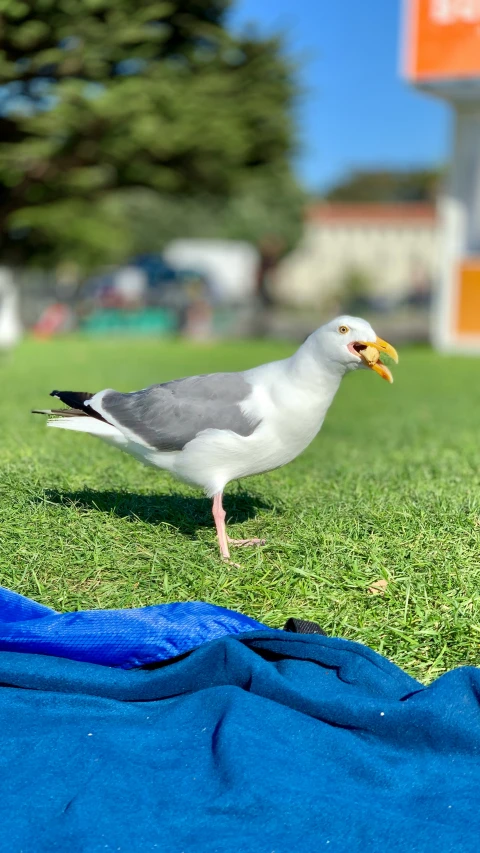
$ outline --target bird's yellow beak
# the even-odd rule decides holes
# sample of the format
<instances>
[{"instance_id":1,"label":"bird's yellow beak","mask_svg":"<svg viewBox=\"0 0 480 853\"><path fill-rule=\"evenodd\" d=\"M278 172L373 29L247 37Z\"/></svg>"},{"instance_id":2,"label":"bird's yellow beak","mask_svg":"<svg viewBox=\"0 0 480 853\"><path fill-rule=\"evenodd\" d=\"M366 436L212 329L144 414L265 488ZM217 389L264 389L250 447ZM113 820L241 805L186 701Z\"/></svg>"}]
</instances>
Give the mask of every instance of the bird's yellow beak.
<instances>
[{"instance_id":1,"label":"bird's yellow beak","mask_svg":"<svg viewBox=\"0 0 480 853\"><path fill-rule=\"evenodd\" d=\"M375 342L366 342L360 341L355 344L355 350L369 368L378 373L384 379L393 384L393 377L388 367L380 361L380 353L385 353L393 359L395 363L398 363L398 354L394 347L377 336Z\"/></svg>"}]
</instances>

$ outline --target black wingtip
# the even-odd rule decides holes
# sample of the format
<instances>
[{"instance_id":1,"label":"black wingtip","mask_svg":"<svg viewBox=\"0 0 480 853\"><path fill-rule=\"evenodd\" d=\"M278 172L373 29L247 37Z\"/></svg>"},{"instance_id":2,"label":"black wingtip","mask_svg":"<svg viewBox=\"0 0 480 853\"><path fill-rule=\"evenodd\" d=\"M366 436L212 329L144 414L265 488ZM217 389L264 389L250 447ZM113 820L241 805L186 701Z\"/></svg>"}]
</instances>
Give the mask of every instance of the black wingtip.
<instances>
[{"instance_id":1,"label":"black wingtip","mask_svg":"<svg viewBox=\"0 0 480 853\"><path fill-rule=\"evenodd\" d=\"M105 420L102 415L95 410L91 406L86 407L85 403L89 401L94 396L92 393L88 392L65 391L53 390L49 395L57 398L72 410L75 410L75 414L81 413L100 420Z\"/></svg>"}]
</instances>

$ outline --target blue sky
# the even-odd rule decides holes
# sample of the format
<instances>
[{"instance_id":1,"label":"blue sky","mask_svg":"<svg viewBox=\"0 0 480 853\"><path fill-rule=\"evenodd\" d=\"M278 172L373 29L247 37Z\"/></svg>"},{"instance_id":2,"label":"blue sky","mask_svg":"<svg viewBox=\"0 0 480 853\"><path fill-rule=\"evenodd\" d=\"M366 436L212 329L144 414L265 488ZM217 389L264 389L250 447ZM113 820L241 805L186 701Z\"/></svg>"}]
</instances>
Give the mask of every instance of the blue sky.
<instances>
[{"instance_id":1,"label":"blue sky","mask_svg":"<svg viewBox=\"0 0 480 853\"><path fill-rule=\"evenodd\" d=\"M400 76L401 0L234 0L230 21L234 30L253 23L261 33L284 32L289 53L304 60L299 82L306 91L298 111L301 148L295 164L298 175L309 189L323 189L355 167L368 168L385 166L408 167L439 164L447 158L450 142L450 111L443 103L413 90Z\"/></svg>"}]
</instances>

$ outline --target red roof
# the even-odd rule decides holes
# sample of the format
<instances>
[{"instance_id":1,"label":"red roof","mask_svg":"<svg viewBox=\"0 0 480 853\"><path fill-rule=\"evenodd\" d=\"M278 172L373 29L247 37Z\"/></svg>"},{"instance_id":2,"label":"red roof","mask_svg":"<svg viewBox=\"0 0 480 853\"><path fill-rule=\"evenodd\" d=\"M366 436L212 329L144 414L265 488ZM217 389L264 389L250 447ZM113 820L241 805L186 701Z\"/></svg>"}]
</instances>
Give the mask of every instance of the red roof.
<instances>
[{"instance_id":1,"label":"red roof","mask_svg":"<svg viewBox=\"0 0 480 853\"><path fill-rule=\"evenodd\" d=\"M413 223L434 224L437 218L435 205L428 203L401 203L393 204L371 203L317 203L309 206L306 210L305 216L307 220L330 225L335 224L343 225L367 223L380 225L391 225L395 223L409 225Z\"/></svg>"}]
</instances>

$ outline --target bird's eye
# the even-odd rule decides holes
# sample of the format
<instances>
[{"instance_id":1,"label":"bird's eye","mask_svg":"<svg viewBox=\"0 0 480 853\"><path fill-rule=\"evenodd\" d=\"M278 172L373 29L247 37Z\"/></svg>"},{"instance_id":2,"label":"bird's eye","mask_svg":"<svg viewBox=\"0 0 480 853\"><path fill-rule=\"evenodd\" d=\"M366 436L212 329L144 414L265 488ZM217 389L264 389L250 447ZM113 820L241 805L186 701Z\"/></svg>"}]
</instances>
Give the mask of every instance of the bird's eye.
<instances>
[{"instance_id":1,"label":"bird's eye","mask_svg":"<svg viewBox=\"0 0 480 853\"><path fill-rule=\"evenodd\" d=\"M340 325L342 326L339 326L338 330L340 334L345 334L349 332L349 328L345 325Z\"/></svg>"}]
</instances>

